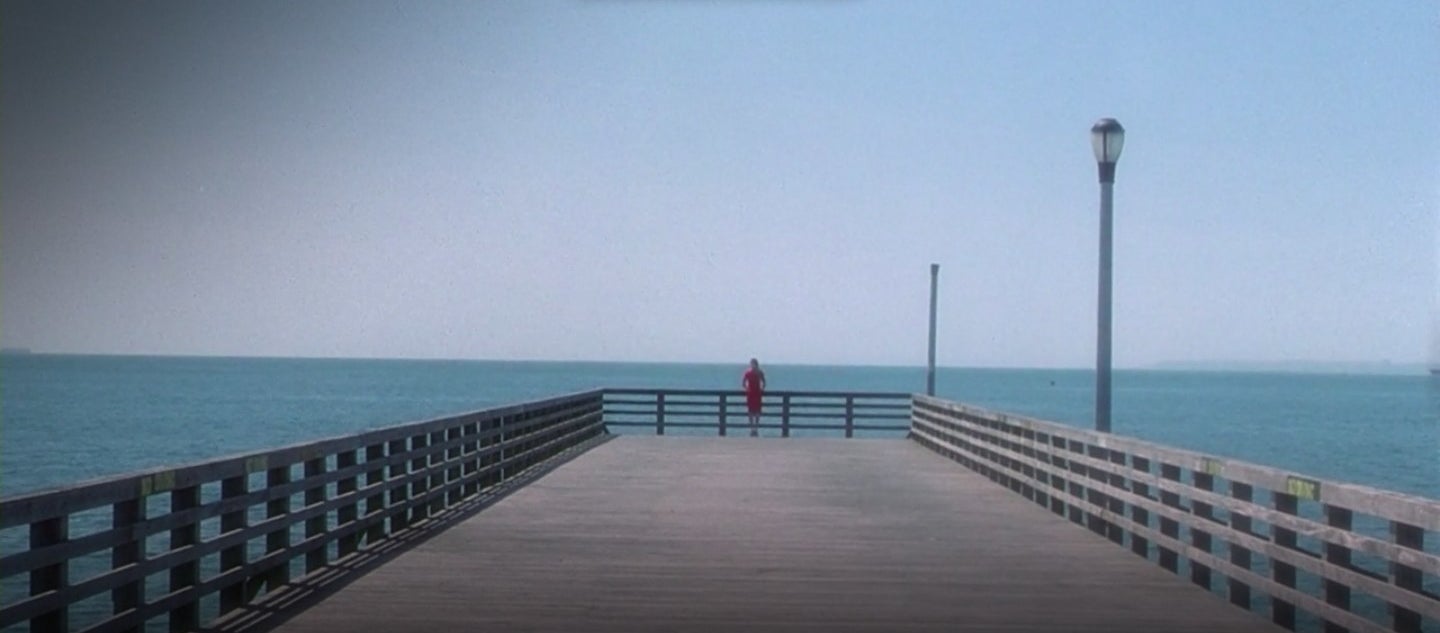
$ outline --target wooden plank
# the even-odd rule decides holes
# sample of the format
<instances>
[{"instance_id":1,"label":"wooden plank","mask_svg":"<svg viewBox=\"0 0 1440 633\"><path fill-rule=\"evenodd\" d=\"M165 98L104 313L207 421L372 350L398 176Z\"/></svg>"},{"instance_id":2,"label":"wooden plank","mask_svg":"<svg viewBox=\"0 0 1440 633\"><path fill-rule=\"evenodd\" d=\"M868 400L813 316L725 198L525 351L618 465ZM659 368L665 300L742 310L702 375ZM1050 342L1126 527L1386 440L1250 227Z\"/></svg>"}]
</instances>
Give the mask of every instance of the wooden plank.
<instances>
[{"instance_id":1,"label":"wooden plank","mask_svg":"<svg viewBox=\"0 0 1440 633\"><path fill-rule=\"evenodd\" d=\"M785 442L679 437L621 436L571 462L477 515L389 562L282 626L280 631L443 630L632 631L636 630L861 631L1091 630L1096 631L1273 631L1268 623L1133 556L921 446L902 440L793 439Z\"/></svg>"}]
</instances>

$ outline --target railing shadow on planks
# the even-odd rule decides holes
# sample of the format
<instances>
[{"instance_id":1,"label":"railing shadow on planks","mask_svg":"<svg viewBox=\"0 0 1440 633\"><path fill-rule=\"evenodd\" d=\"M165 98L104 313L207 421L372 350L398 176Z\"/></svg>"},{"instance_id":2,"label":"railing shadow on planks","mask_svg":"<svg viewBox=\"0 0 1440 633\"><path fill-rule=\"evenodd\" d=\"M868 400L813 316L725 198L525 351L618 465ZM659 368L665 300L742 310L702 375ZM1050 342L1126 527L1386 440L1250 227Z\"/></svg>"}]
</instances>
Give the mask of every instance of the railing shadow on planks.
<instances>
[{"instance_id":1,"label":"railing shadow on planks","mask_svg":"<svg viewBox=\"0 0 1440 633\"><path fill-rule=\"evenodd\" d=\"M991 411L916 394L913 405L912 439L1045 507L1174 572L1248 610L1267 610L1273 622L1292 630L1440 632L1440 542L1440 501L1341 482L1321 480L1266 466L1197 453L1115 435Z\"/></svg>"},{"instance_id":2,"label":"railing shadow on planks","mask_svg":"<svg viewBox=\"0 0 1440 633\"><path fill-rule=\"evenodd\" d=\"M356 559L373 558L433 533L616 431L664 434L747 434L744 398L739 391L659 389L603 389L187 465L120 476L0 500L0 537L20 535L0 558L0 629L16 629L28 621L32 631L138 631L163 622L169 630L229 629L257 605L299 604L289 597L317 578L356 576ZM908 437L1037 503L1249 610L1268 610L1272 620L1291 629L1440 632L1440 536L1440 502L1271 468L906 393L767 392L762 427L768 436Z\"/></svg>"}]
</instances>

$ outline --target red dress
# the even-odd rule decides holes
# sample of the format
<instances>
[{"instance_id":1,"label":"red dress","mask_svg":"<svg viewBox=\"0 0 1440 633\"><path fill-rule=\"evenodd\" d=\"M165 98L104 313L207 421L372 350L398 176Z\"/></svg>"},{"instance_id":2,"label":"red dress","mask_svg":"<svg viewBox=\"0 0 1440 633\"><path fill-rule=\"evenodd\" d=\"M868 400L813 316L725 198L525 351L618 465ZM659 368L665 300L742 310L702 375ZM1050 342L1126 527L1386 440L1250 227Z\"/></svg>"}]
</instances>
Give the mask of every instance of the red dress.
<instances>
[{"instance_id":1,"label":"red dress","mask_svg":"<svg viewBox=\"0 0 1440 633\"><path fill-rule=\"evenodd\" d=\"M751 369L746 371L742 379L742 384L746 393L746 400L748 412L752 414L759 414L761 410L761 404L763 389L764 376L763 371Z\"/></svg>"}]
</instances>

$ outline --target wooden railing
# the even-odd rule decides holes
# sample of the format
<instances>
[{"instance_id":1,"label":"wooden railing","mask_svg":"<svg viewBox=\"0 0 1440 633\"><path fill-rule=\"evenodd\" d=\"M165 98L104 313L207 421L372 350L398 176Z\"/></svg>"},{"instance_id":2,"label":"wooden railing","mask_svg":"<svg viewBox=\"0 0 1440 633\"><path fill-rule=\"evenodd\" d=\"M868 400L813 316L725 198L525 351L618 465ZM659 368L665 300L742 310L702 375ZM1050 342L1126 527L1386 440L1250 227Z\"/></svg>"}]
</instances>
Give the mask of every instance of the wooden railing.
<instances>
[{"instance_id":1,"label":"wooden railing","mask_svg":"<svg viewBox=\"0 0 1440 633\"><path fill-rule=\"evenodd\" d=\"M763 434L790 438L792 434L812 436L839 435L849 438L857 435L902 437L909 431L910 393L870 392L772 391L764 393L759 428ZM611 388L604 390L604 416L607 428L615 432L638 431L660 435L672 434L709 435L749 434L745 394L740 391L678 389L629 389Z\"/></svg>"},{"instance_id":2,"label":"wooden railing","mask_svg":"<svg viewBox=\"0 0 1440 633\"><path fill-rule=\"evenodd\" d=\"M1433 551L1440 524L1440 501L1303 476L1274 468L1176 449L1133 439L979 409L917 394L913 406L912 439L973 469L1059 515L1085 526L1176 574L1187 573L1194 583L1226 596L1236 606L1259 611L1267 602L1272 621L1291 629L1308 622L1329 631L1440 631L1440 556L1426 550L1427 537Z\"/></svg>"},{"instance_id":3,"label":"wooden railing","mask_svg":"<svg viewBox=\"0 0 1440 633\"><path fill-rule=\"evenodd\" d=\"M425 530L545 461L603 435L601 392L593 391L166 469L116 477L0 500L0 535L29 546L8 549L0 559L0 585L8 590L0 607L0 629L18 628L28 620L31 631L140 631L165 618L171 631L190 631L262 598L283 598L294 577L346 572L346 559Z\"/></svg>"}]
</instances>

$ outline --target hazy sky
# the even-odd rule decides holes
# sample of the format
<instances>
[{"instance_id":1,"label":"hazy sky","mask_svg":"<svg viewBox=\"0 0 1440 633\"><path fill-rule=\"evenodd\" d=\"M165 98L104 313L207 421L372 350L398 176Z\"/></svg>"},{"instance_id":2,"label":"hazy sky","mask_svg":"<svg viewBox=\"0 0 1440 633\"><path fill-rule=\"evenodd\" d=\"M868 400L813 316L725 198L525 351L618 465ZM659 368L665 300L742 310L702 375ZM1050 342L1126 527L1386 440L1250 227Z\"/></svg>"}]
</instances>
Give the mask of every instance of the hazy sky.
<instances>
[{"instance_id":1,"label":"hazy sky","mask_svg":"<svg viewBox=\"0 0 1440 633\"><path fill-rule=\"evenodd\" d=\"M603 2L5 2L0 7L0 340L39 351L240 355L734 361L924 364L930 263L941 263L940 363L963 366L1094 366L1098 196L1088 128L1101 116L1117 117L1129 131L1116 183L1114 339L1118 367L1172 360L1424 360L1430 347L1436 295L1440 160L1440 1L1286 2Z\"/></svg>"}]
</instances>

